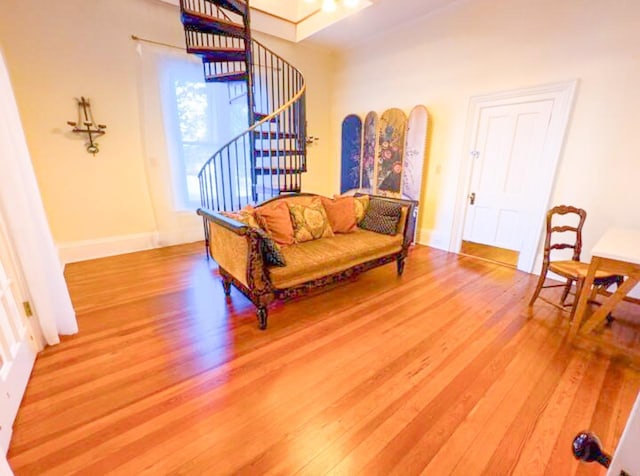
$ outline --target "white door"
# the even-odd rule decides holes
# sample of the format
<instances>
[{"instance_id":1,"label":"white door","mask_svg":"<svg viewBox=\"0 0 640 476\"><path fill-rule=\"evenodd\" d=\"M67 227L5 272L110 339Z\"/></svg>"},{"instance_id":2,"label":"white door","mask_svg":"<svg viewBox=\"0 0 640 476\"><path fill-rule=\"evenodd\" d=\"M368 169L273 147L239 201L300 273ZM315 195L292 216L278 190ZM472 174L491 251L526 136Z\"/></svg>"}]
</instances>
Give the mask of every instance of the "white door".
<instances>
[{"instance_id":1,"label":"white door","mask_svg":"<svg viewBox=\"0 0 640 476\"><path fill-rule=\"evenodd\" d=\"M33 337L23 307L17 280L18 269L13 258L6 232L0 216L0 451L6 451L9 446L13 424L29 378L35 359L36 352ZM4 452L0 459L5 457Z\"/></svg>"},{"instance_id":2,"label":"white door","mask_svg":"<svg viewBox=\"0 0 640 476\"><path fill-rule=\"evenodd\" d=\"M547 141L554 101L550 99L516 102L511 104L491 105L481 108L476 126L475 140L471 143L472 170L463 236L463 240L521 252L530 227L531 213L541 201L545 201L545 187L539 186L549 164L544 159L545 145Z\"/></svg>"},{"instance_id":3,"label":"white door","mask_svg":"<svg viewBox=\"0 0 640 476\"><path fill-rule=\"evenodd\" d=\"M537 256L558 163L560 158L577 86L576 80L471 97L465 137L465 155L460 165L459 183L449 251L459 252L463 239L519 251L517 268L528 273L533 270ZM475 192L475 203L471 206L469 198Z\"/></svg>"}]
</instances>

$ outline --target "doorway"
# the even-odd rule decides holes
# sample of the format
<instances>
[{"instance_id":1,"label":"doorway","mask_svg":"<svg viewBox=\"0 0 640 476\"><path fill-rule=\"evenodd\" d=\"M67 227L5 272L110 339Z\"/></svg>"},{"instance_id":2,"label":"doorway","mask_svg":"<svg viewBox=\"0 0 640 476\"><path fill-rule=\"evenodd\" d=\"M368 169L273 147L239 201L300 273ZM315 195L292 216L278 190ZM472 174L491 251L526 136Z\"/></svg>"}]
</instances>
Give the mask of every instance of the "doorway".
<instances>
[{"instance_id":1,"label":"doorway","mask_svg":"<svg viewBox=\"0 0 640 476\"><path fill-rule=\"evenodd\" d=\"M482 244L463 240L461 247L460 254L474 257L511 267L516 269L519 257L519 251L516 251L489 245Z\"/></svg>"},{"instance_id":2,"label":"doorway","mask_svg":"<svg viewBox=\"0 0 640 476\"><path fill-rule=\"evenodd\" d=\"M36 356L36 345L27 316L20 303L25 302L18 284L20 271L12 249L2 215L0 215L0 451L8 450L14 420L27 385Z\"/></svg>"},{"instance_id":3,"label":"doorway","mask_svg":"<svg viewBox=\"0 0 640 476\"><path fill-rule=\"evenodd\" d=\"M458 202L450 250L513 265L523 271L532 272L539 243L568 122L577 81L557 84L471 98L465 144L468 151L461 168Z\"/></svg>"}]
</instances>

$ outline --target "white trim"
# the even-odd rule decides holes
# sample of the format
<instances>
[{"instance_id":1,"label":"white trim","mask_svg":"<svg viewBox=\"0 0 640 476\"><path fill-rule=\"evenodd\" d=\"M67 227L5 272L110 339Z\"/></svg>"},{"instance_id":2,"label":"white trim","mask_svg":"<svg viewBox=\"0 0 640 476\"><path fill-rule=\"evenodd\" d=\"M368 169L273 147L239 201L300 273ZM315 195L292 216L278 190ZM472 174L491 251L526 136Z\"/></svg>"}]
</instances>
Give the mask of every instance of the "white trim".
<instances>
[{"instance_id":1,"label":"white trim","mask_svg":"<svg viewBox=\"0 0 640 476\"><path fill-rule=\"evenodd\" d=\"M204 240L204 233L202 224L196 228L187 229L169 232L162 232L158 233L157 247L163 247L195 242Z\"/></svg>"},{"instance_id":2,"label":"white trim","mask_svg":"<svg viewBox=\"0 0 640 476\"><path fill-rule=\"evenodd\" d=\"M3 414L0 423L4 423L0 429L0 448L9 448L13 430L11 425L6 424L5 417L9 416L9 424L14 422L24 395L34 364L36 357L35 345L30 344L28 336L31 335L27 326L26 334L18 344L15 349L15 355L11 361L7 363L8 369L5 365L3 375L0 375L0 386L3 390L0 399Z\"/></svg>"},{"instance_id":3,"label":"white trim","mask_svg":"<svg viewBox=\"0 0 640 476\"><path fill-rule=\"evenodd\" d=\"M57 243L57 246L60 259L63 264L134 252L151 249L158 247L158 235L155 231L150 233L144 233L90 240Z\"/></svg>"},{"instance_id":4,"label":"white trim","mask_svg":"<svg viewBox=\"0 0 640 476\"><path fill-rule=\"evenodd\" d=\"M418 229L416 243L440 250L449 251L445 235L442 233L432 229Z\"/></svg>"},{"instance_id":5,"label":"white trim","mask_svg":"<svg viewBox=\"0 0 640 476\"><path fill-rule=\"evenodd\" d=\"M640 474L640 459L638 456L638 448L640 445L640 394L639 394L629 416L624 430L614 454L611 464L606 476L619 476L623 470L630 475L636 475Z\"/></svg>"},{"instance_id":6,"label":"white trim","mask_svg":"<svg viewBox=\"0 0 640 476\"><path fill-rule=\"evenodd\" d=\"M13 476L14 473L12 471L7 460L7 451L1 444L0 447L0 475L3 476Z\"/></svg>"},{"instance_id":7,"label":"white trim","mask_svg":"<svg viewBox=\"0 0 640 476\"><path fill-rule=\"evenodd\" d=\"M57 243L58 251L62 265L83 261L141 251L199 241L204 240L204 233L201 225L196 228L160 233L159 232L141 233L133 235L115 236L94 240L72 241Z\"/></svg>"},{"instance_id":8,"label":"white trim","mask_svg":"<svg viewBox=\"0 0 640 476\"><path fill-rule=\"evenodd\" d=\"M459 253L461 248L466 208L466 202L470 189L472 162L469 152L475 140L474 124L478 122L482 108L490 106L506 105L513 102L549 100L554 100L551 122L549 129L550 134L545 152L553 165L553 172L547 183L540 184L541 193L546 199L535 208L535 225L531 228L536 231L535 235L525 237L522 249L528 251L520 255L530 256L530 259L521 259L518 264L518 269L527 272L532 272L544 225L545 214L548 207L563 146L577 88L578 80L563 82L490 94L475 96L470 99L458 184L449 251Z\"/></svg>"},{"instance_id":9,"label":"white trim","mask_svg":"<svg viewBox=\"0 0 640 476\"><path fill-rule=\"evenodd\" d=\"M69 263L141 251L180 244L194 242L203 240L203 232L202 225L196 228L161 233L157 232L144 233L90 240L58 243L57 246L60 260L63 265Z\"/></svg>"}]
</instances>

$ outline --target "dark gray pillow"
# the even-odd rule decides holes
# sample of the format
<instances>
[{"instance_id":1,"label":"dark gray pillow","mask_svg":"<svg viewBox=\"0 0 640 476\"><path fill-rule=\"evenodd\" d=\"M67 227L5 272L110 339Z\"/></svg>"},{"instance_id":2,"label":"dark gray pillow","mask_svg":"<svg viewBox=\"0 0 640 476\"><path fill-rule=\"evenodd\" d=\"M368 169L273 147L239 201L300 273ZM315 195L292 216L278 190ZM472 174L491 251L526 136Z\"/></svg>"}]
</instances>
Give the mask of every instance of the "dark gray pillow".
<instances>
[{"instance_id":1,"label":"dark gray pillow","mask_svg":"<svg viewBox=\"0 0 640 476\"><path fill-rule=\"evenodd\" d=\"M286 266L286 261L277 243L263 230L258 228L254 228L261 238L261 250L263 258L268 265L282 267Z\"/></svg>"},{"instance_id":2,"label":"dark gray pillow","mask_svg":"<svg viewBox=\"0 0 640 476\"><path fill-rule=\"evenodd\" d=\"M396 234L401 214L402 205L392 202L372 197L366 213L362 221L358 226L367 230L383 234L392 235Z\"/></svg>"}]
</instances>

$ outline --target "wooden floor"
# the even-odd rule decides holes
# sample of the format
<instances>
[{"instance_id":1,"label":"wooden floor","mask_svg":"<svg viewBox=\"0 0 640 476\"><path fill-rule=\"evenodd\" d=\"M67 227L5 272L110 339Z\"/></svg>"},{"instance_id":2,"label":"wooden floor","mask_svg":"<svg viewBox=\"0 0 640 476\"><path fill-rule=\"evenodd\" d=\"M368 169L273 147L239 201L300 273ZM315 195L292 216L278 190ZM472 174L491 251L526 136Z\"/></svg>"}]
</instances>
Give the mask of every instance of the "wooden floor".
<instances>
[{"instance_id":1,"label":"wooden floor","mask_svg":"<svg viewBox=\"0 0 640 476\"><path fill-rule=\"evenodd\" d=\"M519 257L519 252L503 248L466 241L462 241L460 253L504 264L515 268L517 265Z\"/></svg>"},{"instance_id":2,"label":"wooden floor","mask_svg":"<svg viewBox=\"0 0 640 476\"><path fill-rule=\"evenodd\" d=\"M79 319L80 333L40 354L15 426L9 459L16 475L71 474L226 474L509 475L604 475L604 469L576 462L569 451L572 437L583 428L597 431L607 449L614 450L640 386L640 373L620 359L577 350L565 342L566 316L542 302L530 318L525 307L536 278L506 267L422 247L412 250L403 278L396 277L394 264L373 270L335 288L272 308L267 332L258 331L253 306L235 289L227 304L214 265L206 263L200 243L69 265L66 274ZM632 321L637 310L626 303L615 313ZM637 331L606 331L637 343Z\"/></svg>"}]
</instances>

